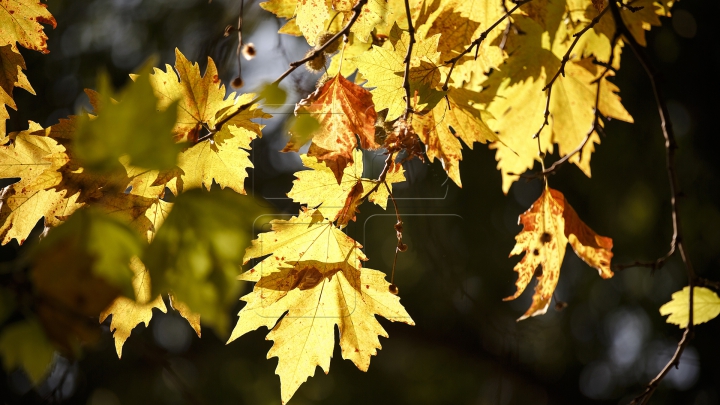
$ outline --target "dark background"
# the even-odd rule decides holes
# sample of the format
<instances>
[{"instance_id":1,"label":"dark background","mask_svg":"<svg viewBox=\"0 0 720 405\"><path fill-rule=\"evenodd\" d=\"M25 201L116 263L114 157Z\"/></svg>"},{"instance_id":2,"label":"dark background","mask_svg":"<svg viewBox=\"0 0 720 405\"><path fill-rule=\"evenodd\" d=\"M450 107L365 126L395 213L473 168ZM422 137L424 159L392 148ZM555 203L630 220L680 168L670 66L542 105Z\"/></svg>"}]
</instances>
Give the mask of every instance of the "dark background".
<instances>
[{"instance_id":1,"label":"dark background","mask_svg":"<svg viewBox=\"0 0 720 405\"><path fill-rule=\"evenodd\" d=\"M528 306L532 287L516 302L500 301L514 291L516 257L507 259L518 231L517 218L540 194L540 182L517 182L506 197L502 193L493 155L485 145L476 145L474 150L465 149L461 169L464 187L460 189L447 179L439 164L406 163L408 182L397 189L409 251L399 257L395 280L404 305L417 323L414 327L380 320L390 335L365 374L335 351L329 376L319 371L293 397L291 404L553 404L626 404L669 359L682 332L677 326L666 324L657 309L686 283L684 268L676 257L658 272L632 267L605 281L568 250L556 296L569 307L518 323L514 322ZM46 126L88 105L81 89L94 86L98 71L105 68L119 87L148 56L158 54L162 63L174 63L174 47L204 67L207 55L216 60L225 84L236 76L235 37L223 38L224 26L236 23L240 6L237 0L57 0L48 5L58 22L58 29L48 30L50 55L22 50L36 97L19 89L13 93L20 112L12 112L7 131L26 129L28 119ZM172 311L167 315L156 312L149 328L138 326L124 347L123 359L118 361L107 325L99 346L86 349L81 361L58 360L47 381L34 391L22 371L0 372L0 396L5 403L130 404L279 404L279 378L273 374L277 359L265 359L272 342L264 340L264 328L227 345L208 328L198 340L185 321ZM592 158L593 178L586 178L576 167L566 166L550 179L594 230L614 238L614 264L655 259L667 251L671 235L669 192L658 113L647 78L629 50L625 50L616 83L635 124L608 123L605 137ZM675 7L675 16L648 34L648 51L661 72L680 147L678 161L686 244L698 275L720 281L720 160L716 156L719 54L714 26L720 7L716 1L683 0ZM696 336L682 358L680 368L670 373L653 398L652 404L720 405L720 349L720 320L698 326ZM279 153L287 138L282 123L287 106L268 123L263 139L253 143L255 167L247 184L255 195L268 198L280 212L296 213L299 206L284 198L300 162L296 155ZM308 49L304 41L287 36L278 39L276 21L254 4L245 9L245 39L255 43L259 57L242 65L247 91L255 90L263 80L271 80ZM368 267L390 272L395 242L393 213L365 204L348 232L365 246ZM317 78L300 69L283 83L293 101L311 91ZM383 159L366 154L367 175L378 175ZM1 249L3 260L10 260L19 252L15 241Z\"/></svg>"}]
</instances>

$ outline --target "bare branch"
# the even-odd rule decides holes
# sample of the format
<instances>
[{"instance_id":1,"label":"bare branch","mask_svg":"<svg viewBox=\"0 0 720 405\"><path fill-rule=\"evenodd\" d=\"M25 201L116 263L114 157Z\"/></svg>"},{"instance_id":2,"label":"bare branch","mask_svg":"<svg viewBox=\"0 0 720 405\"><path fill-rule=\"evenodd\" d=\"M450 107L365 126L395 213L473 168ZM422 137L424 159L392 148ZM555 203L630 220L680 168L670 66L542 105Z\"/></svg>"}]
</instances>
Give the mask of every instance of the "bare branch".
<instances>
[{"instance_id":1,"label":"bare branch","mask_svg":"<svg viewBox=\"0 0 720 405\"><path fill-rule=\"evenodd\" d=\"M620 7L616 0L611 0L609 4L615 23L616 29L623 37L643 67L650 81L661 120L661 128L665 139L666 159L666 167L671 193L671 209L673 229L673 235L668 253L659 260L663 263L678 250L685 267L688 279L689 295L689 318L687 326L682 338L679 342L675 354L659 374L648 384L643 392L633 400L631 404L646 404L652 396L660 382L667 374L672 366L677 366L683 351L694 336L694 288L696 284L696 277L690 260L685 249L683 240L678 199L680 195L678 177L677 179L675 154L678 147L672 126L669 120L669 114L667 105L663 95L656 70L624 22L620 13Z\"/></svg>"}]
</instances>

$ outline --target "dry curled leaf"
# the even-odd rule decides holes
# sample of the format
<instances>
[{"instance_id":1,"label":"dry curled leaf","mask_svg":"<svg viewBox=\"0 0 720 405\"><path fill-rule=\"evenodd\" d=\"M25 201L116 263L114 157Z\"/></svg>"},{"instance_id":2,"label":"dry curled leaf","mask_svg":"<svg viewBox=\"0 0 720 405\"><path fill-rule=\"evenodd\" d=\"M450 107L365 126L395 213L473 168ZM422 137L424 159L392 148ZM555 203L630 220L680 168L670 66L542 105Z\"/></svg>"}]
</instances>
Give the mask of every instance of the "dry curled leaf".
<instances>
[{"instance_id":1,"label":"dry curled leaf","mask_svg":"<svg viewBox=\"0 0 720 405\"><path fill-rule=\"evenodd\" d=\"M535 276L538 280L531 306L519 320L546 313L558 281L567 243L570 242L576 254L587 263L598 270L601 278L609 278L613 276L610 266L612 240L597 234L585 224L581 220L559 191L547 187L538 200L524 213L519 216L519 223L523 225L523 229L516 237L517 242L510 255L517 255L524 252L524 256L514 269L518 274L516 293L504 300L511 300L519 297Z\"/></svg>"}]
</instances>

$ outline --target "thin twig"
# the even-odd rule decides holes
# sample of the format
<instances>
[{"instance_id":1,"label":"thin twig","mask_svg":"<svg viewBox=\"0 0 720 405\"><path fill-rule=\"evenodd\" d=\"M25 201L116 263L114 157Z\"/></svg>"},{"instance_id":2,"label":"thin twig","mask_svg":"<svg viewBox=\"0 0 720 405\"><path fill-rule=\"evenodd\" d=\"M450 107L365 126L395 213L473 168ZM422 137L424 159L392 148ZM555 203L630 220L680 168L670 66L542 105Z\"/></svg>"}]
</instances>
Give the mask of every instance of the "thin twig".
<instances>
[{"instance_id":1,"label":"thin twig","mask_svg":"<svg viewBox=\"0 0 720 405\"><path fill-rule=\"evenodd\" d=\"M406 107L403 117L403 120L407 120L413 111L411 102L412 102L409 78L411 61L413 48L416 41L415 36L415 29L413 25L409 2L409 0L404 1L406 15L408 26L408 32L410 37L404 62L405 67L402 87L405 89Z\"/></svg>"},{"instance_id":2,"label":"thin twig","mask_svg":"<svg viewBox=\"0 0 720 405\"><path fill-rule=\"evenodd\" d=\"M238 45L236 50L236 54L238 69L238 73L237 77L242 80L242 65L241 56L243 44L242 29L243 25L244 7L244 0L240 0L240 14L238 18L237 32L238 36Z\"/></svg>"},{"instance_id":3,"label":"thin twig","mask_svg":"<svg viewBox=\"0 0 720 405\"><path fill-rule=\"evenodd\" d=\"M537 132L533 135L533 139L538 139L538 146L540 149L540 142L539 137L543 129L549 124L550 106L553 86L560 75L565 76L565 68L570 59L571 54L581 37L588 31L598 23L603 16L608 11L608 7L605 7L598 15L591 20L589 24L585 26L582 30L573 35L574 39L562 58L560 67L542 90L547 92L547 96L543 122Z\"/></svg>"},{"instance_id":4,"label":"thin twig","mask_svg":"<svg viewBox=\"0 0 720 405\"><path fill-rule=\"evenodd\" d=\"M507 18L520 7L533 0L523 0L517 2L513 8L509 10L501 17L478 36L463 52L451 59L445 62L445 64L452 64L446 78L445 82L442 87L443 91L448 91L449 81L453 71L458 61L473 50L473 48L477 48L475 58L477 58L477 52L479 51L480 45L487 37L491 31L495 29L499 24Z\"/></svg>"},{"instance_id":5,"label":"thin twig","mask_svg":"<svg viewBox=\"0 0 720 405\"><path fill-rule=\"evenodd\" d=\"M615 46L619 38L619 34L616 32L611 41L611 55L608 63L605 70L598 77L591 82L596 84L596 97L594 109L594 117L592 125L586 136L578 147L554 163L548 168L540 173L541 176L547 176L554 173L573 156L581 151L589 141L594 132L603 132L601 120L602 115L599 109L599 105L602 79L605 77L612 68L615 56Z\"/></svg>"},{"instance_id":6,"label":"thin twig","mask_svg":"<svg viewBox=\"0 0 720 405\"><path fill-rule=\"evenodd\" d=\"M398 254L400 252L405 251L407 247L403 244L402 240L403 236L403 227L402 229L403 222L400 216L397 204L391 189L387 182L383 182L388 192L394 207L397 221L395 227L398 242L395 250L391 275L390 283L394 286L394 276Z\"/></svg>"},{"instance_id":7,"label":"thin twig","mask_svg":"<svg viewBox=\"0 0 720 405\"><path fill-rule=\"evenodd\" d=\"M682 338L679 342L675 354L655 378L648 383L644 391L631 402L631 404L647 404L654 392L673 366L677 367L681 356L688 343L694 336L694 288L696 284L696 277L689 257L685 249L682 233L678 199L680 195L676 167L675 154L678 147L672 126L669 120L668 108L661 89L656 70L623 21L618 4L613 0L609 2L616 28L623 37L643 67L651 83L661 121L661 128L665 139L666 159L666 168L670 187L671 199L673 234L668 254L662 259L662 263L678 250L685 267L688 279L689 295L689 314L688 323Z\"/></svg>"}]
</instances>

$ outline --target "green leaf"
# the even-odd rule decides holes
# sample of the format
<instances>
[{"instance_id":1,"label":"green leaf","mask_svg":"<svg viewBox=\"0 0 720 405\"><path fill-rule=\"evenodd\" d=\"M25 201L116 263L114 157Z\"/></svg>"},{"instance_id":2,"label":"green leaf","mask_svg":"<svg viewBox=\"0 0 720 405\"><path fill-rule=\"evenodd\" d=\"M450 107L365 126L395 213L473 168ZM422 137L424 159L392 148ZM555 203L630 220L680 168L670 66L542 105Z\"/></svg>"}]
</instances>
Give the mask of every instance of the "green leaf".
<instances>
[{"instance_id":1,"label":"green leaf","mask_svg":"<svg viewBox=\"0 0 720 405\"><path fill-rule=\"evenodd\" d=\"M184 303L194 312L200 314L202 322L213 328L223 336L228 333L228 311L237 300L240 286L236 279L239 274L245 248L249 245L253 235L253 224L264 212L256 199L227 190L215 189L209 192L199 189L193 189L178 196L170 213L147 250L143 260L151 274L153 295L163 292L171 292L176 299Z\"/></svg>"},{"instance_id":2,"label":"green leaf","mask_svg":"<svg viewBox=\"0 0 720 405\"><path fill-rule=\"evenodd\" d=\"M137 232L121 221L93 209L82 209L77 211L64 223L50 231L47 236L30 253L36 261L35 276L47 281L47 287L63 296L62 291L56 291L66 284L68 288L75 288L69 281L73 275L79 279L89 270L93 276L100 278L127 296L134 297L132 285L133 272L130 268L131 257L140 255L143 243ZM41 262L53 262L53 266L46 266Z\"/></svg>"},{"instance_id":3,"label":"green leaf","mask_svg":"<svg viewBox=\"0 0 720 405\"><path fill-rule=\"evenodd\" d=\"M0 335L0 352L5 370L9 372L17 368L23 368L34 383L38 383L44 376L53 360L55 350L53 346L46 336L42 328L38 322L34 320L23 320L25 321L16 322L5 328Z\"/></svg>"},{"instance_id":4,"label":"green leaf","mask_svg":"<svg viewBox=\"0 0 720 405\"><path fill-rule=\"evenodd\" d=\"M693 297L693 324L698 324L707 322L717 317L720 313L720 298L716 293L709 289L702 287L695 287ZM675 324L682 328L686 328L689 321L689 287L686 287L682 290L672 294L672 300L660 307L660 315L670 315L667 319L667 323Z\"/></svg>"},{"instance_id":5,"label":"green leaf","mask_svg":"<svg viewBox=\"0 0 720 405\"><path fill-rule=\"evenodd\" d=\"M124 155L129 155L131 165L149 169L166 170L174 167L182 145L176 144L171 133L177 118L177 101L172 103L163 111L157 111L158 100L153 91L149 77L152 67L152 59L144 65L138 75L133 76L134 80L123 89L118 96L119 102L113 100L112 88L106 75L101 75L98 86L100 95L98 115L94 119L85 115L80 117L74 141L74 149L86 168L100 172L108 172L121 167L117 159Z\"/></svg>"}]
</instances>

